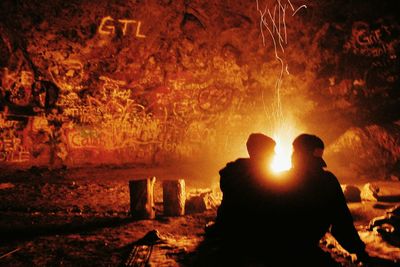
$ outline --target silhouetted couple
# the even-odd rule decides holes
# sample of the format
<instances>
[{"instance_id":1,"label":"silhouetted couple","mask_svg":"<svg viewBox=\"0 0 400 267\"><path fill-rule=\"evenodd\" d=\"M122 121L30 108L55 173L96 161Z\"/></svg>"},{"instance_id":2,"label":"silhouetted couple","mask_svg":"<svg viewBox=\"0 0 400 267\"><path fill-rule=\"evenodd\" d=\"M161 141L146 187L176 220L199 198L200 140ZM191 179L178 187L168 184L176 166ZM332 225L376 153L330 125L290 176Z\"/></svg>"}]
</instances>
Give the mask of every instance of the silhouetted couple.
<instances>
[{"instance_id":1,"label":"silhouetted couple","mask_svg":"<svg viewBox=\"0 0 400 267\"><path fill-rule=\"evenodd\" d=\"M318 267L341 266L319 247L319 243L322 237L329 231L348 252L355 253L360 260L367 258L364 244L361 240L354 226L353 221L338 180L332 173L324 170L326 164L322 157L324 146L323 140L314 135L302 134L293 141L292 169L280 177L275 177L267 170L274 155L275 143L273 139L262 134L256 133L249 136L247 143L249 158L243 158L227 164L220 172L220 186L223 193L222 202L218 210L215 224L211 231L220 241L222 249L217 261L220 266L307 266Z\"/></svg>"}]
</instances>

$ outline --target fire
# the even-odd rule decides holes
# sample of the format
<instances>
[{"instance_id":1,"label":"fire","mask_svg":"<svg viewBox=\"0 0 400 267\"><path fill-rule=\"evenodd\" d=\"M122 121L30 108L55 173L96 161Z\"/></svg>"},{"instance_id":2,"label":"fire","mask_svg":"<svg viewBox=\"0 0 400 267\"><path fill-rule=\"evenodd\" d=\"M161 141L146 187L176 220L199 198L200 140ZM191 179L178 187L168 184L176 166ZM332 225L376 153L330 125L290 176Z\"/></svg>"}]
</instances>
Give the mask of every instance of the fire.
<instances>
[{"instance_id":1,"label":"fire","mask_svg":"<svg viewBox=\"0 0 400 267\"><path fill-rule=\"evenodd\" d=\"M275 137L276 144L275 151L275 155L270 166L273 172L277 173L285 171L291 168L291 163L292 145L292 141L289 139L284 139L277 137Z\"/></svg>"},{"instance_id":2,"label":"fire","mask_svg":"<svg viewBox=\"0 0 400 267\"><path fill-rule=\"evenodd\" d=\"M260 15L260 20L259 24L263 45L265 47L270 47L266 45L266 34L270 37L273 45L275 57L280 64L280 72L275 84L275 100L273 104L274 117L278 131L275 131L274 139L276 140L275 156L270 167L273 172L278 173L287 170L291 168L292 140L294 129L292 124L286 124L287 121L284 115L281 97L281 89L285 73L289 75L288 66L288 62L285 57L285 48L288 44L288 40L286 22L286 13L290 14L292 17L296 15L296 13L302 9L306 9L308 5L302 5L296 8L295 8L290 0L285 1L279 0L272 1L273 4L267 1L264 5L260 3L262 1L257 0L256 3L257 10ZM265 111L266 109L264 98L264 94L262 94L262 98Z\"/></svg>"}]
</instances>

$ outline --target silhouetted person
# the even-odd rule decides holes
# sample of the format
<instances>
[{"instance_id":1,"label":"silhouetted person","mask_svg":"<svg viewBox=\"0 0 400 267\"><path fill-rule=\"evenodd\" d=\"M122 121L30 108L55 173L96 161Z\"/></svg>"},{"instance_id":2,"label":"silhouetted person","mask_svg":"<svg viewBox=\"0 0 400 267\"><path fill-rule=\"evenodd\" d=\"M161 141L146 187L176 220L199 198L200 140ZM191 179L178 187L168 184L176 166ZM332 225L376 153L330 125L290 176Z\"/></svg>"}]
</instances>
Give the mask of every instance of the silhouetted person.
<instances>
[{"instance_id":1,"label":"silhouetted person","mask_svg":"<svg viewBox=\"0 0 400 267\"><path fill-rule=\"evenodd\" d=\"M212 231L220 238L226 258L226 259L232 263L224 262L225 266L232 264L236 266L240 266L240 260L246 259L246 253L254 253L257 245L255 240L258 239L257 232L261 225L263 213L263 202L259 200L264 197L265 180L267 182L269 176L268 169L274 155L275 141L268 136L258 133L254 133L249 136L246 144L249 155L249 158L240 158L233 162L228 163L220 172L220 187L223 194L223 198L218 210L215 224Z\"/></svg>"},{"instance_id":2,"label":"silhouetted person","mask_svg":"<svg viewBox=\"0 0 400 267\"><path fill-rule=\"evenodd\" d=\"M282 208L287 211L286 215L287 219L292 218L292 223L295 226L291 228L288 222L282 224L289 229L284 236L288 241L293 243L293 249L297 254L292 263L300 264L302 262L308 266L324 267L333 266L341 266L332 259L328 253L324 253L319 246L319 241L329 230L343 248L345 248L348 252L356 254L359 260L366 260L368 256L365 251L365 245L361 240L354 226L352 217L347 205L340 185L336 177L331 172L323 170L327 165L322 158L324 147L323 141L315 135L301 134L293 141L293 150L292 161L293 167L290 173L290 179L293 187L284 198Z\"/></svg>"}]
</instances>

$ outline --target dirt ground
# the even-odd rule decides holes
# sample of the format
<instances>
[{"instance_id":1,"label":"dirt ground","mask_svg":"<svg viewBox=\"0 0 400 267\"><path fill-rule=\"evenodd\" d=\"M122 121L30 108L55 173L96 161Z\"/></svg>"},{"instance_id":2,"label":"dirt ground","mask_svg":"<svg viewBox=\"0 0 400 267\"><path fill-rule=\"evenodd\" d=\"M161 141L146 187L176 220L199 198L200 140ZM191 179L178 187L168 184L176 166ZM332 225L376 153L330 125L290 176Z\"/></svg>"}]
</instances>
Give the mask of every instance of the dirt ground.
<instances>
[{"instance_id":1,"label":"dirt ground","mask_svg":"<svg viewBox=\"0 0 400 267\"><path fill-rule=\"evenodd\" d=\"M186 192L201 188L211 188L218 196L216 179L202 180L203 173L182 173L177 169L145 168L133 168L125 169L104 167L54 171L35 169L27 171L2 170L0 180L2 186L0 190L0 266L123 266L135 242L152 230L158 230L164 242L153 247L149 262L149 266L190 266L191 257L196 257L196 248L204 238L204 225L215 218L216 212L215 207L203 212L177 217L165 217L162 213L162 196L161 183L162 179L186 178ZM383 240L379 233L372 231L367 231L366 227L371 219L385 214L385 210L392 207L398 203L382 203L366 202L349 204L356 225L370 255L384 259L389 263L400 259L400 249L397 245ZM133 220L129 214L129 195L128 180L155 176L157 180L155 186L156 220ZM356 266L351 261L351 257L341 250L332 238L328 236L320 244L345 266ZM375 266L393 266L383 264Z\"/></svg>"}]
</instances>

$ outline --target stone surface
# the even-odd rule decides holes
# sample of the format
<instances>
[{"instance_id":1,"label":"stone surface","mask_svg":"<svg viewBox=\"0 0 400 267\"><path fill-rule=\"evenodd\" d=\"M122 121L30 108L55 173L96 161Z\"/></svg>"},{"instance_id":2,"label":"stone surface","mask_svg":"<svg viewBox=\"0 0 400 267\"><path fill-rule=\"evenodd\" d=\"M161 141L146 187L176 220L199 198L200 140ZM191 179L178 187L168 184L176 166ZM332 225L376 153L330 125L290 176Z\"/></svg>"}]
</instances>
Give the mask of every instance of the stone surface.
<instances>
[{"instance_id":1,"label":"stone surface","mask_svg":"<svg viewBox=\"0 0 400 267\"><path fill-rule=\"evenodd\" d=\"M15 186L15 185L11 183L0 183L0 190L8 189L16 187Z\"/></svg>"},{"instance_id":2,"label":"stone surface","mask_svg":"<svg viewBox=\"0 0 400 267\"><path fill-rule=\"evenodd\" d=\"M363 178L369 180L379 179L390 180L398 174L400 170L400 126L394 123L391 124L379 125L374 124L363 127L355 127L349 129L327 148L327 159L328 163L333 163L329 167L335 169L335 173L340 177L349 178Z\"/></svg>"},{"instance_id":3,"label":"stone surface","mask_svg":"<svg viewBox=\"0 0 400 267\"><path fill-rule=\"evenodd\" d=\"M277 120L277 94L283 107L282 114L299 122L312 132L322 133L331 140L352 126L400 120L398 92L399 72L399 27L395 0L384 4L379 1L282 1L281 10L285 16L265 17L267 26L280 25L275 28L259 28L261 19L255 0L235 1L168 0L126 1L2 0L0 4L0 141L0 165L26 167L37 165L58 168L65 166L145 164L151 165L220 158L229 159L241 153L239 148L250 132L259 131ZM259 1L261 11L266 7L272 13L279 8L278 1ZM276 86L281 77L283 82L278 95Z\"/></svg>"},{"instance_id":4,"label":"stone surface","mask_svg":"<svg viewBox=\"0 0 400 267\"><path fill-rule=\"evenodd\" d=\"M128 216L129 206L129 192L128 181L134 177L149 176L155 173L155 169L133 169L125 170L105 168L100 170L91 168L85 171L81 169L78 173L70 173L63 179L54 179L48 172L40 177L27 177L25 172L18 172L0 179L2 183L12 180L16 186L8 190L0 190L0 232L3 242L0 243L0 256L18 248L22 248L11 256L0 259L3 266L117 266L123 263L133 243L139 240L151 230L157 229L166 243L155 246L150 260L151 266L196 266L190 262L199 246L204 240L204 225L216 217L216 210L176 217L168 217L166 221L161 219L151 220L133 220ZM362 237L367 245L367 250L370 255L391 260L393 265L395 260L400 260L400 247L391 246L385 242L373 231L361 231ZM356 224L362 228L369 223L363 219L381 215L384 210L372 208L372 203L350 203L350 208ZM346 267L354 266L340 254L336 253L339 248L330 246L329 252ZM156 204L162 202L162 184L159 179L155 186ZM194 189L201 185L192 186L188 180L188 192L202 192ZM68 211L76 205L82 213ZM215 258L208 257L208 266L215 262ZM156 177L166 177L169 173L162 169L165 173ZM392 188L399 184L393 183ZM163 215L160 210L158 215ZM356 206L358 211L354 213ZM331 244L325 241L325 245Z\"/></svg>"},{"instance_id":5,"label":"stone surface","mask_svg":"<svg viewBox=\"0 0 400 267\"><path fill-rule=\"evenodd\" d=\"M198 189L194 191L188 193L185 209L187 214L195 213L199 213L212 209L216 209L219 204L220 204L221 200L218 195L217 195L210 189Z\"/></svg>"},{"instance_id":6,"label":"stone surface","mask_svg":"<svg viewBox=\"0 0 400 267\"><path fill-rule=\"evenodd\" d=\"M347 202L360 202L361 200L361 193L360 189L356 186L352 185L343 185L342 188L345 198Z\"/></svg>"},{"instance_id":7,"label":"stone surface","mask_svg":"<svg viewBox=\"0 0 400 267\"><path fill-rule=\"evenodd\" d=\"M361 191L361 199L367 201L377 201L378 199L378 195L379 189L377 186L370 183L368 183L364 185Z\"/></svg>"},{"instance_id":8,"label":"stone surface","mask_svg":"<svg viewBox=\"0 0 400 267\"><path fill-rule=\"evenodd\" d=\"M372 183L368 183L364 185L361 191L361 196L362 200L373 201L392 202L396 202L400 201L400 191L398 187L397 186L393 186L393 182L374 182Z\"/></svg>"}]
</instances>

